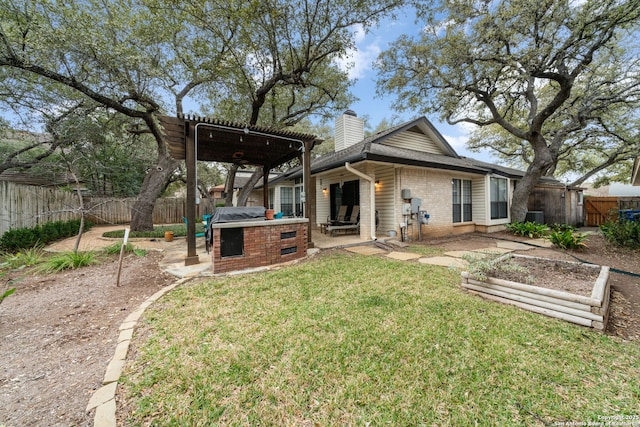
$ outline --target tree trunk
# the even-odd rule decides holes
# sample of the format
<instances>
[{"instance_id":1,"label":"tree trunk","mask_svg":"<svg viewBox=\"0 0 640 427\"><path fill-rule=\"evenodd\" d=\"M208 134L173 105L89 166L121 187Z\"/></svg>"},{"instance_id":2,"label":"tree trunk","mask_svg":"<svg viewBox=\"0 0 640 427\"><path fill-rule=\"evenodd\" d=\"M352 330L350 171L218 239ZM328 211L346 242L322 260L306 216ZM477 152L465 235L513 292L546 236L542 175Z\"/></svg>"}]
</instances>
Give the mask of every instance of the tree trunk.
<instances>
[{"instance_id":1,"label":"tree trunk","mask_svg":"<svg viewBox=\"0 0 640 427\"><path fill-rule=\"evenodd\" d=\"M263 177L263 167L257 167L248 182L244 185L239 194L237 204L239 206L245 206L251 193L251 192L262 176Z\"/></svg>"},{"instance_id":2,"label":"tree trunk","mask_svg":"<svg viewBox=\"0 0 640 427\"><path fill-rule=\"evenodd\" d=\"M542 176L543 172L546 168L542 162L538 160L534 160L528 168L527 172L521 180L517 182L512 197L510 211L512 222L523 222L525 221L528 208L528 202L529 196Z\"/></svg>"},{"instance_id":3,"label":"tree trunk","mask_svg":"<svg viewBox=\"0 0 640 427\"><path fill-rule=\"evenodd\" d=\"M229 169L227 175L225 182L225 195L224 199L226 208L233 206L233 197L235 177L238 169L238 164L232 164Z\"/></svg>"},{"instance_id":4,"label":"tree trunk","mask_svg":"<svg viewBox=\"0 0 640 427\"><path fill-rule=\"evenodd\" d=\"M131 215L131 231L153 231L153 212L156 200L161 194L164 189L169 178L178 166L178 161L170 157L169 153L164 153L159 156L157 165L150 170L143 181L138 198L134 204Z\"/></svg>"}]
</instances>

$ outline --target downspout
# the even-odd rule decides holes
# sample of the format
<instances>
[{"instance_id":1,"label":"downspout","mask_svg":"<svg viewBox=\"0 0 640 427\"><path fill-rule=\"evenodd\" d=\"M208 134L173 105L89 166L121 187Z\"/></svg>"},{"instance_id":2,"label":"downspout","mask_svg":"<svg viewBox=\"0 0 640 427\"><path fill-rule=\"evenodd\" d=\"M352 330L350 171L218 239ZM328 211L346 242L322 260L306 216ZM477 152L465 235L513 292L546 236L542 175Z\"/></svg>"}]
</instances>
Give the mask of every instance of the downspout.
<instances>
[{"instance_id":1,"label":"downspout","mask_svg":"<svg viewBox=\"0 0 640 427\"><path fill-rule=\"evenodd\" d=\"M349 162L345 162L345 168L350 172L368 181L370 185L370 193L371 207L370 211L371 235L371 239L375 241L377 240L375 233L376 228L375 223L375 193L374 178L371 177L353 168Z\"/></svg>"}]
</instances>

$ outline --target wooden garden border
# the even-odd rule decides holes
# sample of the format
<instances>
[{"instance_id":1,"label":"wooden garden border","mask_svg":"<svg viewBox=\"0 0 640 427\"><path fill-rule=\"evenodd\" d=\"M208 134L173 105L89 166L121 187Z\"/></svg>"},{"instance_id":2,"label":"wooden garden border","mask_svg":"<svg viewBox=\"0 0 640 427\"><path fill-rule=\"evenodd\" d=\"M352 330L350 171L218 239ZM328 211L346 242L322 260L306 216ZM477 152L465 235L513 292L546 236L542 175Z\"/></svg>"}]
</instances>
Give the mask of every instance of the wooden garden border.
<instances>
[{"instance_id":1,"label":"wooden garden border","mask_svg":"<svg viewBox=\"0 0 640 427\"><path fill-rule=\"evenodd\" d=\"M513 305L523 309L600 330L604 330L608 319L610 292L609 277L609 267L590 264L566 261L561 261L515 254L508 254L507 257L521 257L547 261L564 262L571 264L580 264L588 268L597 268L601 270L594 284L590 298L567 292L489 277L484 281L476 280L466 271L462 272L462 287L466 289L471 293L481 296L487 299Z\"/></svg>"}]
</instances>

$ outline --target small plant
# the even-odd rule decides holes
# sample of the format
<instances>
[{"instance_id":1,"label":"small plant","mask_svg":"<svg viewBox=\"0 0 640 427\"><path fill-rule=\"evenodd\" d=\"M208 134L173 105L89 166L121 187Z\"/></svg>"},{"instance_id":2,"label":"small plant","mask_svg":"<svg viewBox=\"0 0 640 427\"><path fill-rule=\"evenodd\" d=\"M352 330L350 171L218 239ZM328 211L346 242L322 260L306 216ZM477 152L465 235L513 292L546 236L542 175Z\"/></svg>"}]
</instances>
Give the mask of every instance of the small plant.
<instances>
[{"instance_id":1,"label":"small plant","mask_svg":"<svg viewBox=\"0 0 640 427\"><path fill-rule=\"evenodd\" d=\"M7 253L2 255L2 265L5 266L5 265L11 269L15 269L19 268L32 266L38 264L43 258L41 246L36 246L32 248L20 251L16 253Z\"/></svg>"},{"instance_id":2,"label":"small plant","mask_svg":"<svg viewBox=\"0 0 640 427\"><path fill-rule=\"evenodd\" d=\"M488 255L482 256L464 255L461 257L469 263L467 269L472 276L478 280L483 281L488 278L486 277L495 276L497 272L519 273L524 277L521 281L531 284L536 280L531 276L526 268L518 264L510 257L506 257L503 255Z\"/></svg>"},{"instance_id":3,"label":"small plant","mask_svg":"<svg viewBox=\"0 0 640 427\"><path fill-rule=\"evenodd\" d=\"M559 232L563 232L567 230L570 230L577 233L578 229L576 227L568 224L554 223L549 227L552 232L554 231Z\"/></svg>"},{"instance_id":4,"label":"small plant","mask_svg":"<svg viewBox=\"0 0 640 427\"><path fill-rule=\"evenodd\" d=\"M640 222L638 221L618 220L620 221L609 221L600 226L600 230L607 241L616 246L625 247L633 249L640 248Z\"/></svg>"},{"instance_id":5,"label":"small plant","mask_svg":"<svg viewBox=\"0 0 640 427\"><path fill-rule=\"evenodd\" d=\"M2 302L5 298L9 296L15 292L16 288L12 288L10 289L9 289L2 294L0 296L0 303L2 303Z\"/></svg>"},{"instance_id":6,"label":"small plant","mask_svg":"<svg viewBox=\"0 0 640 427\"><path fill-rule=\"evenodd\" d=\"M540 224L530 221L525 222L515 222L506 225L507 230L516 235L532 238L536 238L543 237L547 235L549 231L548 227L544 224Z\"/></svg>"},{"instance_id":7,"label":"small plant","mask_svg":"<svg viewBox=\"0 0 640 427\"><path fill-rule=\"evenodd\" d=\"M109 255L119 254L121 252L122 242L116 242L104 248L103 249L104 252ZM135 248L134 247L131 243L127 243L124 247L124 252L127 253L131 253L133 252Z\"/></svg>"},{"instance_id":8,"label":"small plant","mask_svg":"<svg viewBox=\"0 0 640 427\"><path fill-rule=\"evenodd\" d=\"M53 273L68 269L73 269L95 264L97 261L95 252L88 251L90 252L65 252L54 256L45 261L41 268L42 271L48 273Z\"/></svg>"},{"instance_id":9,"label":"small plant","mask_svg":"<svg viewBox=\"0 0 640 427\"><path fill-rule=\"evenodd\" d=\"M133 251L134 255L139 256L137 257L142 257L146 256L147 252L146 250L142 249L134 248Z\"/></svg>"},{"instance_id":10,"label":"small plant","mask_svg":"<svg viewBox=\"0 0 640 427\"><path fill-rule=\"evenodd\" d=\"M567 229L563 231L552 231L549 237L551 243L563 249L580 250L586 248L587 246L586 242L587 238L587 234L581 233L576 232L571 229Z\"/></svg>"},{"instance_id":11,"label":"small plant","mask_svg":"<svg viewBox=\"0 0 640 427\"><path fill-rule=\"evenodd\" d=\"M107 255L115 255L121 253L122 242L116 242L102 249ZM131 253L137 256L145 256L147 251L143 249L139 249L129 242L124 246L124 253Z\"/></svg>"}]
</instances>

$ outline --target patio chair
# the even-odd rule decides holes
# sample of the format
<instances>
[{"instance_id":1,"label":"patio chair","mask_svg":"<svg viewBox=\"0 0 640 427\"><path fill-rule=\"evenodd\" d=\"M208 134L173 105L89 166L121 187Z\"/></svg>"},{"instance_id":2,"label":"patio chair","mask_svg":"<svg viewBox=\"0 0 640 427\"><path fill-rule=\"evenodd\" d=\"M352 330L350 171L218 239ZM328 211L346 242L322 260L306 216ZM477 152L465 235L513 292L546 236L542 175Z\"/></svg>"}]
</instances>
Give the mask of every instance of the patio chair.
<instances>
[{"instance_id":1,"label":"patio chair","mask_svg":"<svg viewBox=\"0 0 640 427\"><path fill-rule=\"evenodd\" d=\"M205 236L205 232L196 232L196 237L203 237ZM183 222L186 224L184 225L188 225L188 221L186 217L183 216Z\"/></svg>"},{"instance_id":2,"label":"patio chair","mask_svg":"<svg viewBox=\"0 0 640 427\"><path fill-rule=\"evenodd\" d=\"M360 212L359 205L354 205L350 214L348 218L345 218L344 223L349 224L354 224L359 222L359 214Z\"/></svg>"},{"instance_id":3,"label":"patio chair","mask_svg":"<svg viewBox=\"0 0 640 427\"><path fill-rule=\"evenodd\" d=\"M335 219L332 219L330 215L327 219L327 224L332 225L336 225L345 221L345 218L348 207L347 205L341 205L339 209Z\"/></svg>"}]
</instances>

